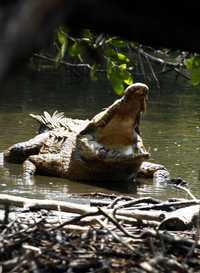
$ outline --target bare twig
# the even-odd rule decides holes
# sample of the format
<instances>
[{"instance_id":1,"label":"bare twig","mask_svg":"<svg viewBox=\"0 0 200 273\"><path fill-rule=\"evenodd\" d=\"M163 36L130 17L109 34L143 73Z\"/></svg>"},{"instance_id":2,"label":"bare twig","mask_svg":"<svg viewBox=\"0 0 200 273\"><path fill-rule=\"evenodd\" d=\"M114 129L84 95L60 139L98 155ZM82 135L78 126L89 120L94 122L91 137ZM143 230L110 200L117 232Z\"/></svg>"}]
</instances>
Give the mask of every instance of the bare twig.
<instances>
[{"instance_id":1,"label":"bare twig","mask_svg":"<svg viewBox=\"0 0 200 273\"><path fill-rule=\"evenodd\" d=\"M197 200L197 198L193 195L189 189L183 186L179 185L172 185L176 188L184 191L194 200Z\"/></svg>"},{"instance_id":2,"label":"bare twig","mask_svg":"<svg viewBox=\"0 0 200 273\"><path fill-rule=\"evenodd\" d=\"M99 209L99 210L102 214L103 215L109 219L109 221L110 221L124 234L129 237L134 238L138 238L138 237L133 235L130 233L121 225L120 224L117 220L118 219L116 219L105 211L104 209L100 208Z\"/></svg>"},{"instance_id":3,"label":"bare twig","mask_svg":"<svg viewBox=\"0 0 200 273\"><path fill-rule=\"evenodd\" d=\"M183 72L183 67L184 67L182 62L172 62L155 56L147 52L143 49L141 45L138 47L132 47L132 51L133 49L138 55L139 64L141 68L142 73L146 79L145 71L144 68L142 68L141 56L145 57L146 60L148 64L153 77L153 78L158 85L158 81L159 82L155 73L154 72L151 62L159 64L163 66L163 68L161 72L158 72L158 74L161 74L169 72L174 71L179 75L183 77L188 80L189 80L192 78ZM139 55L138 53L139 51Z\"/></svg>"},{"instance_id":4,"label":"bare twig","mask_svg":"<svg viewBox=\"0 0 200 273\"><path fill-rule=\"evenodd\" d=\"M160 83L156 75L152 65L150 61L148 56L146 54L145 56L146 60L148 64L150 70L152 74L154 80L155 80L157 87L158 88L160 88Z\"/></svg>"},{"instance_id":5,"label":"bare twig","mask_svg":"<svg viewBox=\"0 0 200 273\"><path fill-rule=\"evenodd\" d=\"M114 201L110 203L107 207L107 209L109 209L114 208L116 204L120 201L124 200L128 201L129 200L135 200L135 198L131 197L123 196L119 196L117 197L113 200Z\"/></svg>"},{"instance_id":6,"label":"bare twig","mask_svg":"<svg viewBox=\"0 0 200 273\"><path fill-rule=\"evenodd\" d=\"M109 232L116 240L125 246L130 250L134 252L135 250L134 248L123 239L119 237L116 233L108 228L104 223L104 222L99 219L97 219L97 222L99 222L99 224Z\"/></svg>"},{"instance_id":7,"label":"bare twig","mask_svg":"<svg viewBox=\"0 0 200 273\"><path fill-rule=\"evenodd\" d=\"M140 46L137 51L138 59L140 68L142 73L145 80L146 82L147 80L147 78L145 70L144 65L142 58Z\"/></svg>"},{"instance_id":8,"label":"bare twig","mask_svg":"<svg viewBox=\"0 0 200 273\"><path fill-rule=\"evenodd\" d=\"M77 67L85 68L89 70L93 69L92 68L89 64L85 64L79 63L75 64L71 63L61 60L60 59L59 64L60 64L70 67L74 67L79 68ZM51 62L56 64L57 63L56 59L42 54L35 53L34 56L41 59Z\"/></svg>"},{"instance_id":9,"label":"bare twig","mask_svg":"<svg viewBox=\"0 0 200 273\"><path fill-rule=\"evenodd\" d=\"M64 226L74 224L81 221L83 219L87 217L95 216L99 215L99 212L97 211L95 212L87 213L83 215L77 216L72 219L68 220L57 226L51 229L52 230L54 230L64 227Z\"/></svg>"},{"instance_id":10,"label":"bare twig","mask_svg":"<svg viewBox=\"0 0 200 273\"><path fill-rule=\"evenodd\" d=\"M123 204L116 206L115 205L115 209L118 208L116 209L124 208L136 205L143 203L144 205L144 203L149 204L160 204L161 202L160 200L150 197L145 197L143 198L133 199L129 201L123 203ZM136 207L139 208L139 206Z\"/></svg>"}]
</instances>

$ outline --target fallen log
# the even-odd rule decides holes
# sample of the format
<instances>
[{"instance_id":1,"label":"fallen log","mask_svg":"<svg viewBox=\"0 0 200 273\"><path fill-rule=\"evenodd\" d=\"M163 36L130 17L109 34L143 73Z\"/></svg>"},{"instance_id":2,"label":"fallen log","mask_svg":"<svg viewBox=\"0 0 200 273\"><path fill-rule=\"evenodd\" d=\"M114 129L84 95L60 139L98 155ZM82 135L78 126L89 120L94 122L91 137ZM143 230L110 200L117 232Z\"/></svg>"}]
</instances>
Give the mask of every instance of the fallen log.
<instances>
[{"instance_id":1,"label":"fallen log","mask_svg":"<svg viewBox=\"0 0 200 273\"><path fill-rule=\"evenodd\" d=\"M198 205L195 205L184 208L178 209L172 212L168 213L163 221L160 223L159 228L159 229L176 230L184 230L194 227L192 226L196 226L199 224L200 206Z\"/></svg>"},{"instance_id":2,"label":"fallen log","mask_svg":"<svg viewBox=\"0 0 200 273\"><path fill-rule=\"evenodd\" d=\"M90 212L95 212L98 210L95 208L93 208L88 205L82 204L77 204L72 202L68 202L51 200L47 200L31 199L23 197L16 196L4 194L0 194L0 204L6 206L11 206L20 207L32 210L46 209L51 210L59 210L65 212L73 213L82 214Z\"/></svg>"},{"instance_id":3,"label":"fallen log","mask_svg":"<svg viewBox=\"0 0 200 273\"><path fill-rule=\"evenodd\" d=\"M73 224L73 217L79 216L78 220L80 221L86 218L94 222L97 216L103 216L115 222L116 221L123 218L130 222L134 222L133 219L140 221L149 221L158 222L158 229L179 230L185 230L197 225L199 217L200 204L200 200L186 200L175 202L163 202L149 198L142 198L141 201L137 199L129 201L125 201L121 204L115 203L111 200L109 205L106 201L102 210L98 205L96 207L92 202L92 206L80 203L61 201L32 199L4 194L0 194L0 206L5 207L5 213L1 213L1 221L5 224L9 221L10 207L19 207L31 212L40 210L55 211L58 213L67 213L69 220L63 222L60 226L64 227L66 225ZM16 218L12 212L12 221ZM147 204L144 204L146 200Z\"/></svg>"},{"instance_id":4,"label":"fallen log","mask_svg":"<svg viewBox=\"0 0 200 273\"><path fill-rule=\"evenodd\" d=\"M27 209L29 209L33 211L42 209L59 211L63 212L79 214L79 215L92 216L89 214L98 215L102 214L97 207L92 207L88 205L70 202L50 200L29 199L29 198L13 196L5 194L0 194L0 205L9 206L21 207ZM147 211L140 211L139 209L135 209L130 211L122 209L119 209L116 214L120 216L124 216L134 218L140 220L147 220L156 221L160 222L163 218L163 213L159 211L155 210ZM105 212L109 213L113 213L115 209L105 209Z\"/></svg>"}]
</instances>

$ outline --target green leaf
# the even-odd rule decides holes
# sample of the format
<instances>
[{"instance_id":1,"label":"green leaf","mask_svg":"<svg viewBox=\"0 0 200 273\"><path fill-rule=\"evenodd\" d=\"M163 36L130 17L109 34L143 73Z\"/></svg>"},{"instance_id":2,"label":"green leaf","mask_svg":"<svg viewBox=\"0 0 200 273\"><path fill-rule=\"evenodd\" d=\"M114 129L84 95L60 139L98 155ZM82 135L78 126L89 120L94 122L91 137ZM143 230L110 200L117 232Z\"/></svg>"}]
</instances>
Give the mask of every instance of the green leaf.
<instances>
[{"instance_id":1,"label":"green leaf","mask_svg":"<svg viewBox=\"0 0 200 273\"><path fill-rule=\"evenodd\" d=\"M110 80L113 87L113 88L118 95L123 95L125 84L128 85L132 84L133 83L133 79L131 74L127 69L127 64L116 65L113 61L109 60L107 64L107 78Z\"/></svg>"},{"instance_id":2,"label":"green leaf","mask_svg":"<svg viewBox=\"0 0 200 273\"><path fill-rule=\"evenodd\" d=\"M79 43L78 42L74 42L74 44L70 47L68 51L71 56L74 57L78 57L79 54L81 54L81 47Z\"/></svg>"},{"instance_id":3,"label":"green leaf","mask_svg":"<svg viewBox=\"0 0 200 273\"><path fill-rule=\"evenodd\" d=\"M125 62L129 62L130 61L129 58L125 55L121 53L117 53L117 56L119 60Z\"/></svg>"},{"instance_id":4,"label":"green leaf","mask_svg":"<svg viewBox=\"0 0 200 273\"><path fill-rule=\"evenodd\" d=\"M190 58L189 58L185 60L185 64L187 69L190 71L191 75L191 79L192 85L196 85L195 86L200 84L200 56L195 56Z\"/></svg>"},{"instance_id":5,"label":"green leaf","mask_svg":"<svg viewBox=\"0 0 200 273\"><path fill-rule=\"evenodd\" d=\"M68 43L68 40L65 32L61 29L60 28L57 32L58 48L58 53L55 59L58 64L64 57L66 52L66 51Z\"/></svg>"},{"instance_id":6,"label":"green leaf","mask_svg":"<svg viewBox=\"0 0 200 273\"><path fill-rule=\"evenodd\" d=\"M121 72L128 70L127 69L127 64L122 64L118 66L120 67L119 68Z\"/></svg>"},{"instance_id":7,"label":"green leaf","mask_svg":"<svg viewBox=\"0 0 200 273\"><path fill-rule=\"evenodd\" d=\"M119 68L120 76L124 83L127 83L125 84L129 85L133 83L133 79L131 74L127 69L127 64L123 64L119 66Z\"/></svg>"},{"instance_id":8,"label":"green leaf","mask_svg":"<svg viewBox=\"0 0 200 273\"><path fill-rule=\"evenodd\" d=\"M117 54L115 50L111 48L106 48L105 53L107 57L113 59L111 60L115 60L117 58Z\"/></svg>"},{"instance_id":9,"label":"green leaf","mask_svg":"<svg viewBox=\"0 0 200 273\"><path fill-rule=\"evenodd\" d=\"M124 84L125 82L128 86L129 85L133 84L133 79L131 75L126 78L124 78Z\"/></svg>"},{"instance_id":10,"label":"green leaf","mask_svg":"<svg viewBox=\"0 0 200 273\"><path fill-rule=\"evenodd\" d=\"M123 71L125 72L121 73L121 75L123 79L124 83L126 83L128 85L133 84L133 79L131 73L127 71Z\"/></svg>"},{"instance_id":11,"label":"green leaf","mask_svg":"<svg viewBox=\"0 0 200 273\"><path fill-rule=\"evenodd\" d=\"M114 62L110 61L107 64L107 78L109 79L116 94L121 96L122 94L123 96L124 88L124 83L122 77L121 79L120 71L116 66Z\"/></svg>"},{"instance_id":12,"label":"green leaf","mask_svg":"<svg viewBox=\"0 0 200 273\"><path fill-rule=\"evenodd\" d=\"M66 47L66 43L63 43L62 47L61 45L60 55L61 59L63 59L65 55L67 45Z\"/></svg>"},{"instance_id":13,"label":"green leaf","mask_svg":"<svg viewBox=\"0 0 200 273\"><path fill-rule=\"evenodd\" d=\"M114 77L111 79L111 83L116 94L122 96L124 92L124 86L123 82L120 78L116 77Z\"/></svg>"},{"instance_id":14,"label":"green leaf","mask_svg":"<svg viewBox=\"0 0 200 273\"><path fill-rule=\"evenodd\" d=\"M192 69L191 70L191 79L192 85L194 85L195 86L200 84L200 67Z\"/></svg>"},{"instance_id":15,"label":"green leaf","mask_svg":"<svg viewBox=\"0 0 200 273\"><path fill-rule=\"evenodd\" d=\"M184 61L186 62L184 62L187 69L192 69L193 65L193 58L189 58Z\"/></svg>"},{"instance_id":16,"label":"green leaf","mask_svg":"<svg viewBox=\"0 0 200 273\"><path fill-rule=\"evenodd\" d=\"M61 30L60 29L57 33L57 37L58 41L60 44L61 45L66 44L67 46L67 37L65 33Z\"/></svg>"},{"instance_id":17,"label":"green leaf","mask_svg":"<svg viewBox=\"0 0 200 273\"><path fill-rule=\"evenodd\" d=\"M115 68L115 63L108 58L106 71L108 79L110 79L110 77Z\"/></svg>"},{"instance_id":18,"label":"green leaf","mask_svg":"<svg viewBox=\"0 0 200 273\"><path fill-rule=\"evenodd\" d=\"M74 43L68 50L69 55L72 57L78 58L80 61L81 62L83 63L84 61L82 57L82 53L83 49L82 51L82 46L79 42L75 41Z\"/></svg>"},{"instance_id":19,"label":"green leaf","mask_svg":"<svg viewBox=\"0 0 200 273\"><path fill-rule=\"evenodd\" d=\"M110 44L118 48L126 48L127 47L127 43L124 41L117 38L110 38L105 42L108 44Z\"/></svg>"}]
</instances>

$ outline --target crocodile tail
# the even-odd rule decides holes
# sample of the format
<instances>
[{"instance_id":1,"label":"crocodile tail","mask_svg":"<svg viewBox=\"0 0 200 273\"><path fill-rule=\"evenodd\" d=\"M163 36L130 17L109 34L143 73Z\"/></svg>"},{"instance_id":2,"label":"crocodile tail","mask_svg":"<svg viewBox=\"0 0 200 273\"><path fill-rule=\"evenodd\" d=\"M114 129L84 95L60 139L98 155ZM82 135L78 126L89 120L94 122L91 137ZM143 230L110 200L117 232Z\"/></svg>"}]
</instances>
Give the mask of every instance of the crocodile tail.
<instances>
[{"instance_id":1,"label":"crocodile tail","mask_svg":"<svg viewBox=\"0 0 200 273\"><path fill-rule=\"evenodd\" d=\"M43 132L47 130L50 130L62 127L65 127L65 121L64 112L58 112L57 110L51 115L46 111L43 112L43 115L40 115L30 114L31 117L37 120L40 124L40 130L38 131Z\"/></svg>"}]
</instances>

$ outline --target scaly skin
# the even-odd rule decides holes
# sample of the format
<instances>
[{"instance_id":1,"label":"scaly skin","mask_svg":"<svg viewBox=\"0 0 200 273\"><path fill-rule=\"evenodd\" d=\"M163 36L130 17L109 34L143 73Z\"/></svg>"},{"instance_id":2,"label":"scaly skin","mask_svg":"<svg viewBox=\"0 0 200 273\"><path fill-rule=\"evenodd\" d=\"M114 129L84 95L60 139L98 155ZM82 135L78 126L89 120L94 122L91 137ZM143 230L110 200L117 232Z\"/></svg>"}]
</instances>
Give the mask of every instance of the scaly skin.
<instances>
[{"instance_id":1,"label":"scaly skin","mask_svg":"<svg viewBox=\"0 0 200 273\"><path fill-rule=\"evenodd\" d=\"M21 161L25 159L24 164L24 175L29 177L36 172L42 174L63 177L73 180L92 181L122 181L132 179L138 172L142 163L149 158L149 154L145 149L139 131L140 113L145 110L148 87L142 83L137 83L128 87L125 91L124 96L113 103L110 107L96 115L92 120L74 120L65 118L64 122L58 117L57 122L47 113L43 116L32 116L41 122L50 124L52 118L51 130L45 133L43 133L28 141L11 146L5 153L5 159L8 161Z\"/></svg>"}]
</instances>

